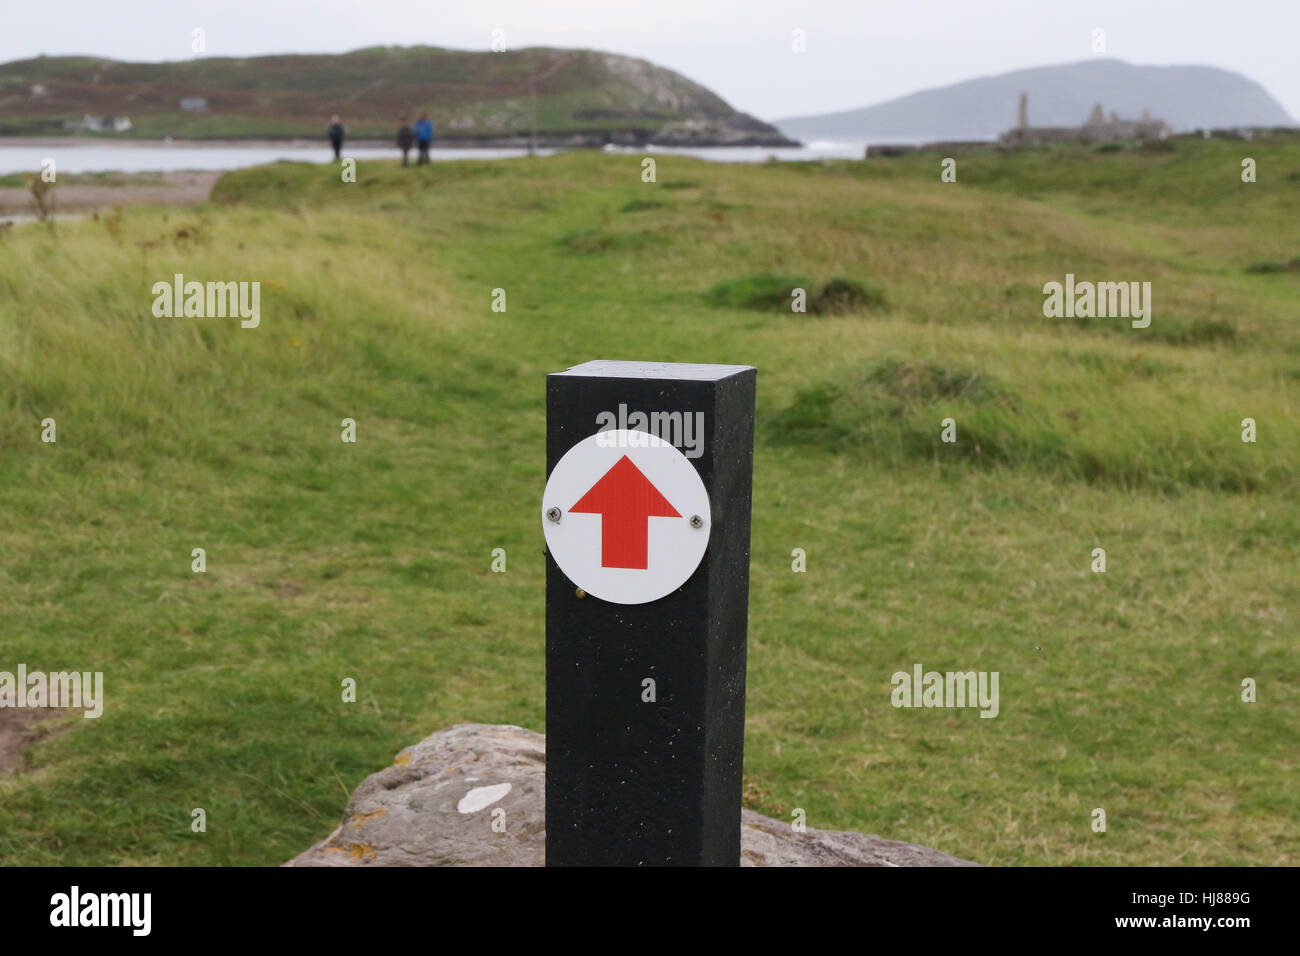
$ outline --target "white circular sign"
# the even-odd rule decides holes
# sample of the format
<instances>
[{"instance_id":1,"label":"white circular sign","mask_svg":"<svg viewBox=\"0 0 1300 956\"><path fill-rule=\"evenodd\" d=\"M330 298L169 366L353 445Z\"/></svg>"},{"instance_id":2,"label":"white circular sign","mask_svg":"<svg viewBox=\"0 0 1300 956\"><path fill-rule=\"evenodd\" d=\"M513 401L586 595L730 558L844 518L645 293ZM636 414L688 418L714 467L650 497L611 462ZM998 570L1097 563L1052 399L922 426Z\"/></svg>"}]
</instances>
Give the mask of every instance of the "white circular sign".
<instances>
[{"instance_id":1,"label":"white circular sign","mask_svg":"<svg viewBox=\"0 0 1300 956\"><path fill-rule=\"evenodd\" d=\"M586 593L613 603L638 604L659 599L682 585L698 567L707 548L712 524L707 489L695 468L679 449L651 434L635 430L611 429L591 436L573 446L556 465L547 482L542 503L542 523L548 550L564 574Z\"/></svg>"}]
</instances>

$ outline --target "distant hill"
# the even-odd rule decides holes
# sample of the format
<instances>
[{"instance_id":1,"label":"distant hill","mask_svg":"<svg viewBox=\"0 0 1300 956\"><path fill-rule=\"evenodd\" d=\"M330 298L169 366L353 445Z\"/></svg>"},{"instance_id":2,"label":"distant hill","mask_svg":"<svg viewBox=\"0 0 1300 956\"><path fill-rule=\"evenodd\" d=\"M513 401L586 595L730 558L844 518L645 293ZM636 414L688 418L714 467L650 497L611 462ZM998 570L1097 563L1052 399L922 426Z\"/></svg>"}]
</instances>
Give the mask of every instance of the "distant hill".
<instances>
[{"instance_id":1,"label":"distant hill","mask_svg":"<svg viewBox=\"0 0 1300 956\"><path fill-rule=\"evenodd\" d=\"M874 106L842 112L775 120L775 125L788 135L802 139L871 137L885 135L990 138L1015 125L1019 94L1027 91L1030 123L1036 126L1070 126L1083 124L1095 103L1126 118L1137 118L1144 108L1179 130L1241 126L1293 126L1296 122L1262 86L1239 74L1214 67L1194 66L1138 66L1119 60L1098 58L1065 65L1025 69L918 92Z\"/></svg>"},{"instance_id":2,"label":"distant hill","mask_svg":"<svg viewBox=\"0 0 1300 956\"><path fill-rule=\"evenodd\" d=\"M535 114L540 141L580 145L623 143L784 145L788 142L774 127L734 109L709 90L675 72L638 59L595 51L534 48L499 53L458 51L431 47L376 47L335 55L284 55L237 58L203 57L183 62L133 63L95 57L43 57L0 64L0 135L56 134L85 116L130 117L132 129L124 135L140 137L228 138L321 136L331 114L339 113L353 136L393 138L400 114L428 110L442 139L493 143L528 136Z\"/></svg>"}]
</instances>

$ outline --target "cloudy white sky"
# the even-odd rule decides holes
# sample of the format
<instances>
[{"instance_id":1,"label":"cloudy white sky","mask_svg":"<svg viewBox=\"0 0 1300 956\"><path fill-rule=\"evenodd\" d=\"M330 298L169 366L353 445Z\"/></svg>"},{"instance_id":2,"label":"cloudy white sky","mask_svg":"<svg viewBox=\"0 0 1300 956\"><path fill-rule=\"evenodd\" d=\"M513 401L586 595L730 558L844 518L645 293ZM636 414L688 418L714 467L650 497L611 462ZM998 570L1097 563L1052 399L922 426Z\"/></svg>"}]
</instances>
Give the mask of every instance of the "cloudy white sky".
<instances>
[{"instance_id":1,"label":"cloudy white sky","mask_svg":"<svg viewBox=\"0 0 1300 956\"><path fill-rule=\"evenodd\" d=\"M1238 71L1263 84L1294 117L1300 116L1300 0L199 0L6 0L0 37L0 61L50 54L81 53L148 61L189 59L192 28L206 29L208 56L290 52L340 52L368 45L425 44L468 49L489 49L493 30L501 29L509 47L536 45L595 48L643 57L681 72L719 93L740 109L768 119L864 106L917 90L1022 67L1074 61L1090 57L1093 29L1105 29L1108 55L1143 64L1206 64ZM791 53L791 33L797 27L807 32L807 53Z\"/></svg>"}]
</instances>

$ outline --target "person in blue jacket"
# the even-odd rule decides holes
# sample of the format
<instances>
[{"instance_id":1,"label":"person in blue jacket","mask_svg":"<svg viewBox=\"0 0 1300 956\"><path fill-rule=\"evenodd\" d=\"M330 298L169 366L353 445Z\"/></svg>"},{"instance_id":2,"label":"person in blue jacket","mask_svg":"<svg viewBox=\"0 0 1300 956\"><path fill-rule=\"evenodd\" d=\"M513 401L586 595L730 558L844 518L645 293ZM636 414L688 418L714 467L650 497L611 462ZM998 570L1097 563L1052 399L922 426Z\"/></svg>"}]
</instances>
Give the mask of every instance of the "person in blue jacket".
<instances>
[{"instance_id":1,"label":"person in blue jacket","mask_svg":"<svg viewBox=\"0 0 1300 956\"><path fill-rule=\"evenodd\" d=\"M416 140L418 151L417 165L430 163L429 150L434 137L434 129L427 113L421 112L418 119L413 128Z\"/></svg>"}]
</instances>

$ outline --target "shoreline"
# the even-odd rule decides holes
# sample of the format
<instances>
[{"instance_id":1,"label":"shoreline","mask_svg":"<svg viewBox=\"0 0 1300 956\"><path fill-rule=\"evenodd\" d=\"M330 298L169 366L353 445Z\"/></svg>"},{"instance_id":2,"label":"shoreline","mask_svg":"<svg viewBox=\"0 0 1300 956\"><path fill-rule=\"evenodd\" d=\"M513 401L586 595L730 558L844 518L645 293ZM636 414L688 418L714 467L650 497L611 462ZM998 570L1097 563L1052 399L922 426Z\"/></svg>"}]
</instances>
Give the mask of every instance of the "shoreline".
<instances>
[{"instance_id":1,"label":"shoreline","mask_svg":"<svg viewBox=\"0 0 1300 956\"><path fill-rule=\"evenodd\" d=\"M434 150L477 149L527 149L531 142L537 149L599 149L607 145L619 147L711 148L798 148L804 144L791 140L773 142L764 137L752 136L729 139L702 137L697 139L671 136L663 142L635 135L576 133L538 134L534 140L529 134L476 137L438 137L433 142ZM0 147L64 147L193 149L212 148L329 148L326 136L315 137L175 139L159 139L79 136L0 136ZM398 150L394 139L349 138L345 142L345 147Z\"/></svg>"},{"instance_id":2,"label":"shoreline","mask_svg":"<svg viewBox=\"0 0 1300 956\"><path fill-rule=\"evenodd\" d=\"M330 148L326 138L242 139L143 139L103 138L75 136L57 137L0 136L0 148L7 146L28 148L46 146L108 148L160 148L164 149L243 148L265 149L269 148L292 147L308 148L317 147ZM395 144L386 141L355 139L348 139L346 145L364 148L396 148Z\"/></svg>"}]
</instances>

